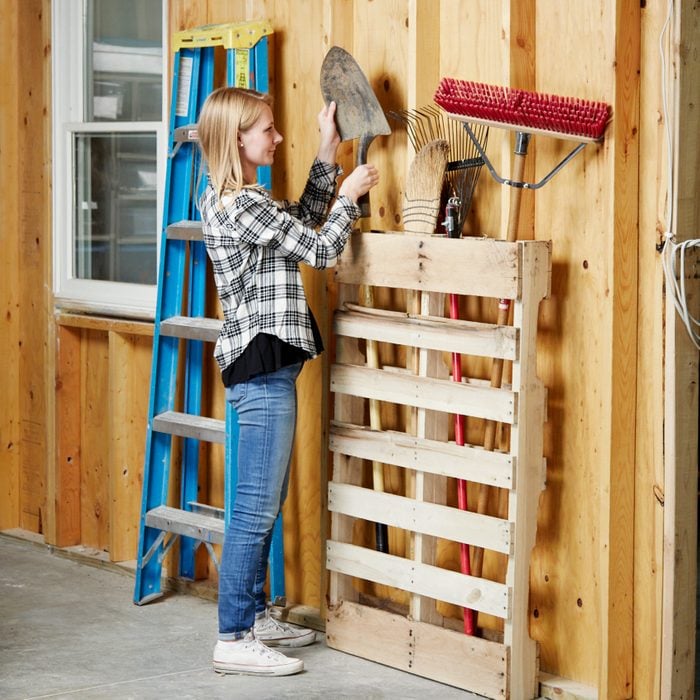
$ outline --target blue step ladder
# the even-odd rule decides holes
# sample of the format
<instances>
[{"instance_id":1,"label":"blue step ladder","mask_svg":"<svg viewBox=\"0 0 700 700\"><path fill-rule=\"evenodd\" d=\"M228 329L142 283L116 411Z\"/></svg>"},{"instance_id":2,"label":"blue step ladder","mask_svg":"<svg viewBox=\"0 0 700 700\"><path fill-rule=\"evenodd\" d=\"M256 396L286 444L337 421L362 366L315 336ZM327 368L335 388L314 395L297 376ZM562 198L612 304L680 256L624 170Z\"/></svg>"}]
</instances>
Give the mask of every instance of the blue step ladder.
<instances>
[{"instance_id":1,"label":"blue step ladder","mask_svg":"<svg viewBox=\"0 0 700 700\"><path fill-rule=\"evenodd\" d=\"M237 477L238 422L235 412L227 402L224 421L202 415L204 343L215 343L223 322L206 316L207 258L196 201L205 184L199 174L201 164L195 125L206 97L214 88L221 55L225 57L226 85L269 91L268 36L273 32L266 20L232 24L212 25L176 33L173 37L174 56L167 169L163 213L148 418L134 603L142 605L162 595L163 561L176 541L180 540L178 576L189 579L195 578L195 551L203 544L219 569L213 544L221 544L233 509ZM223 509L198 502L200 442L224 443L225 467ZM276 604L285 604L284 559L281 514L275 524L270 555L270 596ZM180 460L180 502L175 506L168 503L174 435L183 439ZM269 189L271 185L270 166L258 169L258 182Z\"/></svg>"}]
</instances>

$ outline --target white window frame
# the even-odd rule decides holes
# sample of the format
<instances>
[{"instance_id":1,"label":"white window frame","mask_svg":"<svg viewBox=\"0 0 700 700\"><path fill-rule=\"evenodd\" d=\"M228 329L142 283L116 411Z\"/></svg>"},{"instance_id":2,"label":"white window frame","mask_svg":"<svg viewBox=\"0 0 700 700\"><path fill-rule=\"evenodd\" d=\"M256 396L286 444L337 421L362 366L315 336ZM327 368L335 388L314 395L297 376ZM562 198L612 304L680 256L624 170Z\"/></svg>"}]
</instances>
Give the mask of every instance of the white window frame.
<instances>
[{"instance_id":1,"label":"white window frame","mask_svg":"<svg viewBox=\"0 0 700 700\"><path fill-rule=\"evenodd\" d=\"M85 0L52 0L52 12L53 156L52 176L53 186L53 291L56 306L67 310L152 320L155 316L157 286L121 282L81 279L75 276L74 265L74 227L73 195L76 184L76 174L73 170L73 141L75 134L94 133L140 132L155 133L157 146L157 267L160 259L160 227L163 217L163 199L167 151L167 114L168 44L167 37L168 0L163 0L163 119L158 122L82 122L84 111L83 64L85 37Z\"/></svg>"}]
</instances>

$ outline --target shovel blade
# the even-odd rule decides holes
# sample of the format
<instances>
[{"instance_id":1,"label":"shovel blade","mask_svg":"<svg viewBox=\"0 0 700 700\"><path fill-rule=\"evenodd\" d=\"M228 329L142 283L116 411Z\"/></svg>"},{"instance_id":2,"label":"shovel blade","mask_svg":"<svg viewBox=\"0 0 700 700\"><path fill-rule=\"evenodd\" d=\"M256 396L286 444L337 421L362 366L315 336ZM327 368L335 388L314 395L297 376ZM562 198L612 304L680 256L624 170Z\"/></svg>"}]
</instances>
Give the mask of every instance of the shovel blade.
<instances>
[{"instance_id":1,"label":"shovel blade","mask_svg":"<svg viewBox=\"0 0 700 700\"><path fill-rule=\"evenodd\" d=\"M341 47L334 46L327 53L321 68L321 90L325 103L336 102L336 123L342 142L360 137L368 144L375 136L391 134L391 130L381 107L366 77L353 57Z\"/></svg>"}]
</instances>

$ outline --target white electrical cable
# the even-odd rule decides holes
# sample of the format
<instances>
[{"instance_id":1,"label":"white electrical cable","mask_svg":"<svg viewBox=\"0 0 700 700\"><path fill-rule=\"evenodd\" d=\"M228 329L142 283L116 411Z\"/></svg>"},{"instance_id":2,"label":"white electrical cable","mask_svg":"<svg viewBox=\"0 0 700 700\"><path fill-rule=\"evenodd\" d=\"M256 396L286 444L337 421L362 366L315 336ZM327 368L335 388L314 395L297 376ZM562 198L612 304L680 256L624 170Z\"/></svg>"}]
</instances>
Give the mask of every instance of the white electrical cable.
<instances>
[{"instance_id":1,"label":"white electrical cable","mask_svg":"<svg viewBox=\"0 0 700 700\"><path fill-rule=\"evenodd\" d=\"M667 16L659 38L659 50L661 62L662 99L663 117L667 151L667 196L665 204L665 212L668 229L664 235L662 255L662 262L666 284L666 293L671 296L675 308L696 348L700 350L700 321L692 316L688 308L686 288L686 257L688 250L700 246L700 239L691 239L679 243L675 243L675 235L672 231L674 211L674 179L672 137L670 128L669 117L664 44L664 37L673 16L674 0L669 0Z\"/></svg>"}]
</instances>

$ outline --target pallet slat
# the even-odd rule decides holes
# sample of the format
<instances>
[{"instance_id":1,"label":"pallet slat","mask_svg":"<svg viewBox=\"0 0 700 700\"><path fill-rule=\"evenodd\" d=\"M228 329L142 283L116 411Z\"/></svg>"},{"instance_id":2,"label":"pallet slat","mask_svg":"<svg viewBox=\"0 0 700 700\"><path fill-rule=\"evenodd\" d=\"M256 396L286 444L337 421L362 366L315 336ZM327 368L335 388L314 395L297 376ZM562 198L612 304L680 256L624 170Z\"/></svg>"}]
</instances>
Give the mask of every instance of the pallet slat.
<instances>
[{"instance_id":1,"label":"pallet slat","mask_svg":"<svg viewBox=\"0 0 700 700\"><path fill-rule=\"evenodd\" d=\"M440 411L493 420L503 423L513 424L517 401L516 395L509 390L463 384L457 384L451 381L411 375L401 375L358 366L334 364L331 369L331 391L340 394L345 394L432 410Z\"/></svg>"},{"instance_id":2,"label":"pallet slat","mask_svg":"<svg viewBox=\"0 0 700 700\"><path fill-rule=\"evenodd\" d=\"M505 488L513 488L516 456L504 453L487 451L480 447L460 446L453 442L444 442L411 436L401 432L387 431L378 432L366 427L333 421L331 425L329 446L331 451L353 457L375 461L434 474Z\"/></svg>"},{"instance_id":3,"label":"pallet slat","mask_svg":"<svg viewBox=\"0 0 700 700\"><path fill-rule=\"evenodd\" d=\"M326 629L327 640L330 647L375 661L408 672L455 686L491 698L506 698L508 694L509 649L503 644L471 636L378 609L344 601L328 610Z\"/></svg>"},{"instance_id":4,"label":"pallet slat","mask_svg":"<svg viewBox=\"0 0 700 700\"><path fill-rule=\"evenodd\" d=\"M356 545L331 541L327 541L327 566L329 570L350 576L354 576L437 600L472 609L506 619L510 614L510 602L509 588L505 585L405 559L401 557L370 550Z\"/></svg>"},{"instance_id":5,"label":"pallet slat","mask_svg":"<svg viewBox=\"0 0 700 700\"><path fill-rule=\"evenodd\" d=\"M373 522L379 522L406 530L482 547L491 550L509 554L512 546L512 524L502 519L461 510L449 506L417 501L413 499L388 493L375 491L352 485L329 482L328 507L331 512L349 515Z\"/></svg>"},{"instance_id":6,"label":"pallet slat","mask_svg":"<svg viewBox=\"0 0 700 700\"><path fill-rule=\"evenodd\" d=\"M448 239L416 234L384 233L356 233L352 236L334 272L336 281L340 283L416 290L488 297L514 299L520 296L519 259L519 244L489 239Z\"/></svg>"},{"instance_id":7,"label":"pallet slat","mask_svg":"<svg viewBox=\"0 0 700 700\"><path fill-rule=\"evenodd\" d=\"M367 339L412 347L470 355L502 358L511 360L516 357L518 342L518 328L481 323L453 320L446 318L413 316L405 313L376 310L363 312L352 310L337 311L334 317L334 330L337 335Z\"/></svg>"}]
</instances>

